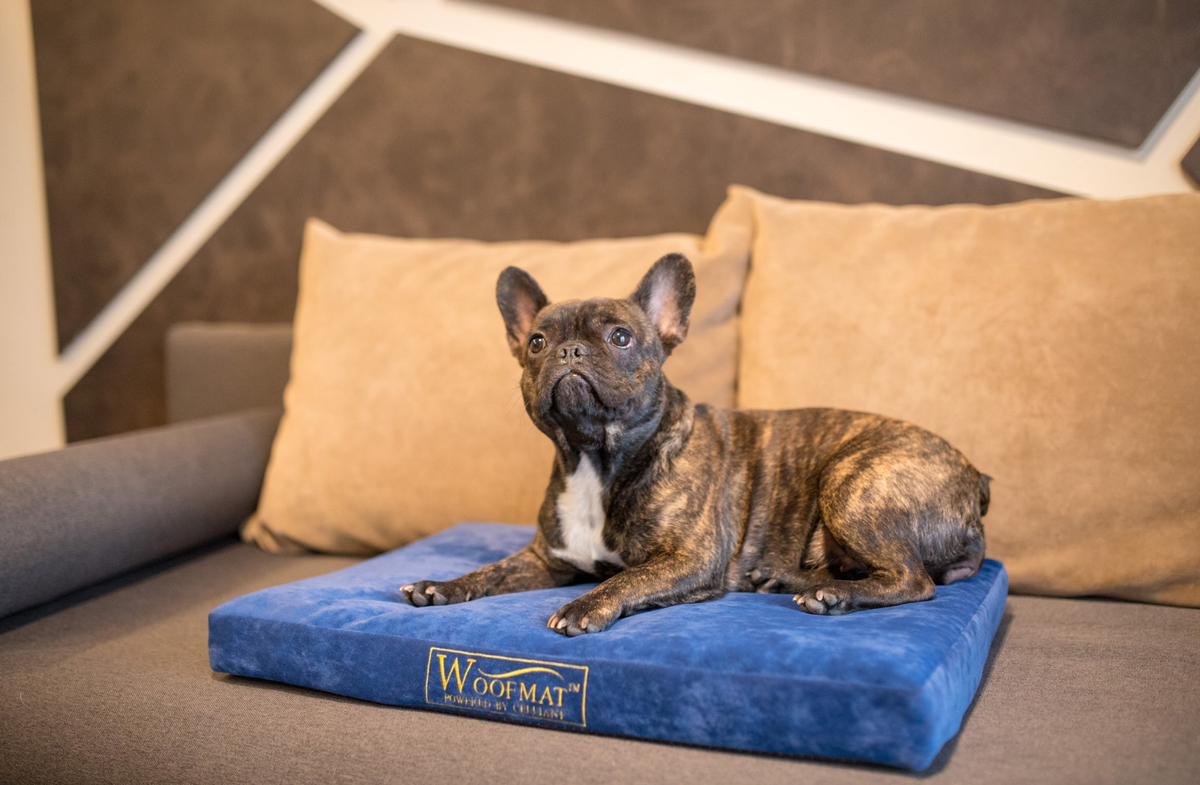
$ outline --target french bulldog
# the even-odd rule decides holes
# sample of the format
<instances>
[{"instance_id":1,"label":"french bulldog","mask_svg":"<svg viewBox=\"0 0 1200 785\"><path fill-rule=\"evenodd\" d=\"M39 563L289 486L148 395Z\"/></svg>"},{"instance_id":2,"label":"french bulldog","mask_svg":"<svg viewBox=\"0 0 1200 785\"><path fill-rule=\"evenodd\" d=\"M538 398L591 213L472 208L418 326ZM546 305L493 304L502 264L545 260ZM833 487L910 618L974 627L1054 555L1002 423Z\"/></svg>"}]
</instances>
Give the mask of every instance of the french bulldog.
<instances>
[{"instance_id":1,"label":"french bulldog","mask_svg":"<svg viewBox=\"0 0 1200 785\"><path fill-rule=\"evenodd\" d=\"M497 298L511 350L523 369L520 386L528 416L556 446L556 456L532 544L512 556L450 581L418 581L399 590L412 606L434 606L600 578L601 583L559 609L548 621L549 629L568 636L603 631L621 617L647 609L714 599L732 591L791 592L800 610L813 614L836 614L932 599L936 585L969 578L979 570L986 549L981 519L989 505L989 479L945 440L912 424L878 415L821 408L778 411L725 410L693 403L663 375L663 362L686 337L696 287L692 265L683 255L671 254L657 260L628 299L599 298L551 304L530 274L511 266L498 279Z\"/></svg>"}]
</instances>

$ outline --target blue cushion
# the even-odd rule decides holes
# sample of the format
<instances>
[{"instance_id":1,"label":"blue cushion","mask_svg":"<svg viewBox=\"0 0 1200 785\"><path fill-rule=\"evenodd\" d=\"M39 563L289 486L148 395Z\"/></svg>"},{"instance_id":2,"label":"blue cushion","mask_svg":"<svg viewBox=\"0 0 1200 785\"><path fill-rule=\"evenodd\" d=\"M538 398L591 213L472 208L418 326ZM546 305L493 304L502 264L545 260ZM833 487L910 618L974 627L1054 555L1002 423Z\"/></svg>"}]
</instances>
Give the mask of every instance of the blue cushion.
<instances>
[{"instance_id":1,"label":"blue cushion","mask_svg":"<svg viewBox=\"0 0 1200 785\"><path fill-rule=\"evenodd\" d=\"M830 617L801 613L787 595L734 593L716 601L653 610L622 619L604 633L568 638L546 629L546 621L562 605L590 588L586 585L492 597L456 605L414 608L399 600L398 587L418 579L449 579L512 553L531 541L532 527L495 524L466 524L331 574L255 592L219 606L209 619L210 663L214 671L273 680L387 704L434 708L603 733L754 751L868 761L919 770L929 765L945 742L955 734L979 684L985 660L1005 606L1008 579L1002 565L989 559L975 578L938 589L933 601Z\"/></svg>"}]
</instances>

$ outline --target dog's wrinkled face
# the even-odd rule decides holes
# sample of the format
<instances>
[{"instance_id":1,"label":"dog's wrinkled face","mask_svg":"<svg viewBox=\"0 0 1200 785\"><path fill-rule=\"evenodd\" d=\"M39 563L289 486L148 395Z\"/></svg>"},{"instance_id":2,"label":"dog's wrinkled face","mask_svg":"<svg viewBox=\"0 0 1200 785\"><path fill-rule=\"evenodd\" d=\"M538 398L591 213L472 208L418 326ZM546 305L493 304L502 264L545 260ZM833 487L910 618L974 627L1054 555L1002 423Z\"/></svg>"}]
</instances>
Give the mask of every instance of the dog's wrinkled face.
<instances>
[{"instance_id":1,"label":"dog's wrinkled face","mask_svg":"<svg viewBox=\"0 0 1200 785\"><path fill-rule=\"evenodd\" d=\"M578 448L600 443L607 427L638 419L638 415L655 406L661 382L661 368L670 351L686 337L688 316L696 290L691 265L682 255L674 254L660 258L628 299L599 298L550 304L533 278L520 269L511 267L502 272L497 287L497 300L506 325L509 347L523 368L521 387L526 408L536 425L553 438L560 432Z\"/></svg>"}]
</instances>

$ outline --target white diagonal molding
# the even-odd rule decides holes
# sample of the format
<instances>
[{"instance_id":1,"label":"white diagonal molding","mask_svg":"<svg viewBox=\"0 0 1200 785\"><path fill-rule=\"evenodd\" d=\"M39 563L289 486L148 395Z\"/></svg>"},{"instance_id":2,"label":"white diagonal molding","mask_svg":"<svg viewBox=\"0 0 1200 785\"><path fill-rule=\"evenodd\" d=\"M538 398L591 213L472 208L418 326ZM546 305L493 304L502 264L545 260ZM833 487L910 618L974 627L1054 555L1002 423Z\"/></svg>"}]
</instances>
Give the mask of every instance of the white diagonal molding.
<instances>
[{"instance_id":1,"label":"white diagonal molding","mask_svg":"<svg viewBox=\"0 0 1200 785\"><path fill-rule=\"evenodd\" d=\"M1100 198L1117 198L1193 190L1179 168L1174 145L1160 156L1145 148L1132 150L1076 136L651 40L523 12L455 0L316 0L366 29L384 30L662 96L1065 193ZM1161 143L1200 136L1197 98L1194 89L1153 140Z\"/></svg>"},{"instance_id":2,"label":"white diagonal molding","mask_svg":"<svg viewBox=\"0 0 1200 785\"><path fill-rule=\"evenodd\" d=\"M1139 151L1143 154L1148 165L1158 168L1178 168L1181 161L1194 144L1200 139L1200 71L1196 72L1143 143Z\"/></svg>"},{"instance_id":3,"label":"white diagonal molding","mask_svg":"<svg viewBox=\"0 0 1200 785\"><path fill-rule=\"evenodd\" d=\"M393 35L386 30L377 27L361 31L337 56L277 120L84 330L66 348L59 359L57 388L64 395L106 351L232 213L249 195L380 52Z\"/></svg>"}]
</instances>

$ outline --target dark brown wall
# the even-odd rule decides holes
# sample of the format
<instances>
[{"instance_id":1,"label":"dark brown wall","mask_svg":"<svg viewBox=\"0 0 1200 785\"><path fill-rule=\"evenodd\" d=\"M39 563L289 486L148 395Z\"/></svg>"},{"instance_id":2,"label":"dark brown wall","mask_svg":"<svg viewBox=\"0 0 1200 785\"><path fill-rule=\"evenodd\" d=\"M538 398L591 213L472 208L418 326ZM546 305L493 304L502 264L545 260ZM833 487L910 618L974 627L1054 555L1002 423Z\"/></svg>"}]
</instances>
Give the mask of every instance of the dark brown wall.
<instances>
[{"instance_id":1,"label":"dark brown wall","mask_svg":"<svg viewBox=\"0 0 1200 785\"><path fill-rule=\"evenodd\" d=\"M1182 162L1182 166L1185 171L1190 176L1194 183L1200 186L1200 139L1185 156Z\"/></svg>"},{"instance_id":2,"label":"dark brown wall","mask_svg":"<svg viewBox=\"0 0 1200 785\"><path fill-rule=\"evenodd\" d=\"M741 182L779 195L849 202L995 203L1055 195L1027 186L565 75L398 37L254 192L66 398L68 433L72 441L164 422L163 333L174 322L189 320L286 321L294 309L300 236L304 218L316 214L342 229L414 236L459 236L490 240L539 238L564 240L668 231L702 231L730 183ZM175 21L153 34L200 52L172 77L161 73L145 104L112 87L113 80L157 62L148 54L126 55L145 19L130 19L155 4L99 0L91 37L54 28L65 21L45 9L67 3L35 0L39 68L49 72L41 84L48 170L55 172L49 195L59 318L69 336L82 327L354 32L307 0L278 0L253 4L188 2L191 15L223 14L217 22ZM92 74L73 92L66 77L85 58L113 71L109 77ZM241 13L259 20L250 40L231 43L219 28L240 28ZM113 113L123 118L117 127L151 127L122 146L103 118ZM237 81L262 58L277 60L269 79ZM203 86L208 78L215 86L170 90L179 79ZM1080 29L1076 46L1090 52L1091 34ZM161 202L147 219L138 205ZM595 4L630 9L657 3ZM846 25L860 12L847 3ZM213 103L195 102L197 90ZM722 18L715 3L706 13ZM206 115L229 115L219 123Z\"/></svg>"},{"instance_id":3,"label":"dark brown wall","mask_svg":"<svg viewBox=\"0 0 1200 785\"><path fill-rule=\"evenodd\" d=\"M1189 0L799 0L485 0L492 3L702 49L887 91L1137 147L1145 138L1200 65L1200 2Z\"/></svg>"},{"instance_id":4,"label":"dark brown wall","mask_svg":"<svg viewBox=\"0 0 1200 785\"><path fill-rule=\"evenodd\" d=\"M354 28L308 0L33 0L32 6L59 338L62 347L80 332L354 34Z\"/></svg>"}]
</instances>

